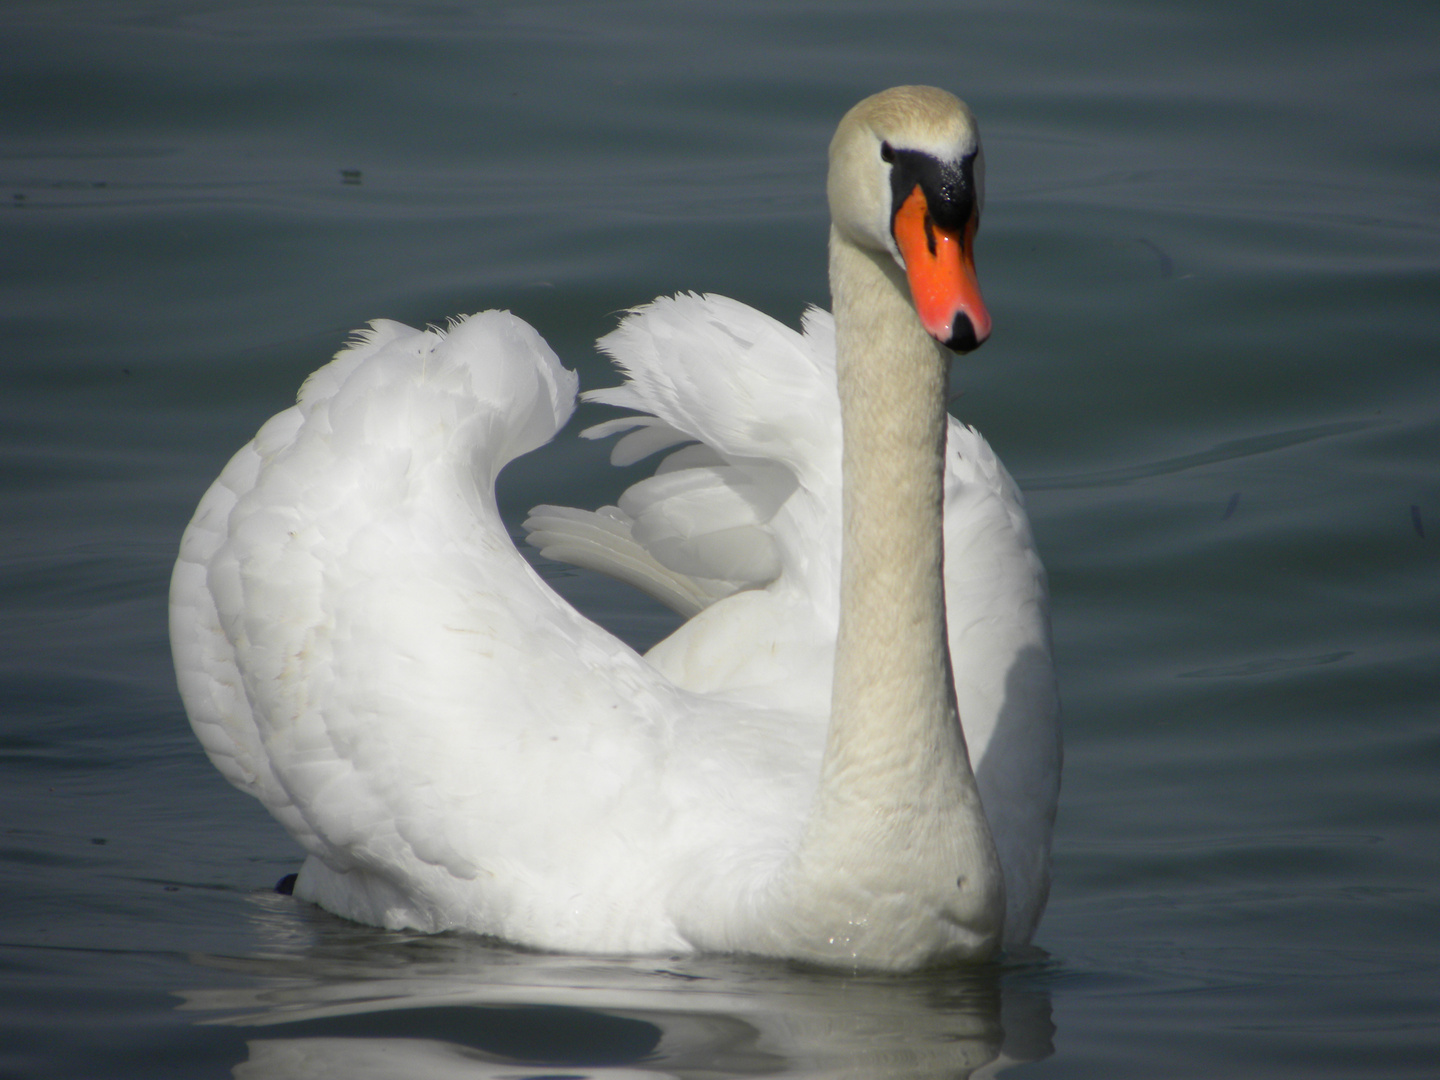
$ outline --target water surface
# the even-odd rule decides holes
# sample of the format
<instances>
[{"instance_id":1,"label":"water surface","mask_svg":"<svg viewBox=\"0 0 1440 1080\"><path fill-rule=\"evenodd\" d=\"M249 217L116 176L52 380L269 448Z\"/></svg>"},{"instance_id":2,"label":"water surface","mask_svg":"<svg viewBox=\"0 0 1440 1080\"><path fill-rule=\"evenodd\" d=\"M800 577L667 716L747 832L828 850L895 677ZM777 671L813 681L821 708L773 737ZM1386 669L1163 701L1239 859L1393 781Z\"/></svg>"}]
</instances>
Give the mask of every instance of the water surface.
<instances>
[{"instance_id":1,"label":"water surface","mask_svg":"<svg viewBox=\"0 0 1440 1080\"><path fill-rule=\"evenodd\" d=\"M234 4L10 3L0 15L0 387L0 1073L19 1076L640 1075L951 1076L1013 1064L1018 1075L1430 1076L1439 1057L1439 624L1440 222L1434 117L1440 114L1440 14L1431 4L1017 3ZM989 198L977 255L996 334L955 368L955 412L984 431L1025 488L1052 586L1068 745L1053 897L1033 954L981 971L861 979L730 958L546 957L461 937L421 938L348 925L267 891L299 853L261 808L223 783L188 732L169 666L164 593L180 530L223 461L367 318L424 322L504 306L532 321L590 388L614 381L590 345L625 307L680 288L724 292L795 322L806 303L825 303L823 153L837 117L864 94L901 81L945 85L976 108L986 138ZM630 476L566 437L506 472L501 504L516 526L533 502L608 502ZM547 566L564 593L640 647L674 625L666 612L603 580Z\"/></svg>"}]
</instances>

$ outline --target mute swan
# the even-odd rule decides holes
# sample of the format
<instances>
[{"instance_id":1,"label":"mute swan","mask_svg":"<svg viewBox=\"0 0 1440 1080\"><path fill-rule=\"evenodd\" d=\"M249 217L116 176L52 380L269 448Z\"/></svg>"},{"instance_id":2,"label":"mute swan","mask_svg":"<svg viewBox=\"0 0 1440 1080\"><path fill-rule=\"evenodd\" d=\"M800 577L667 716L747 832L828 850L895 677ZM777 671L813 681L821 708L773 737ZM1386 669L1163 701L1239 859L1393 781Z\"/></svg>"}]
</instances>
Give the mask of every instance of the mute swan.
<instances>
[{"instance_id":1,"label":"mute swan","mask_svg":"<svg viewBox=\"0 0 1440 1080\"><path fill-rule=\"evenodd\" d=\"M970 253L984 195L980 141L970 112L948 92L903 86L863 100L842 119L829 151L830 271L835 317L809 311L802 335L723 297L678 296L635 311L602 343L629 375L624 386L592 396L638 413L587 434L633 429L614 448L620 461L679 446L615 507L592 513L540 506L528 524L542 549L640 584L695 616L644 658L576 612L539 578L509 540L492 489L502 465L549 440L571 415L577 381L529 326L506 312L486 311L438 332L379 321L305 382L296 405L267 422L207 491L183 539L171 587L171 636L179 686L196 735L223 775L263 802L308 853L294 893L350 919L394 928L463 929L549 950L626 953L732 951L897 971L951 959L980 959L1029 940L1044 905L1061 754L1044 579L1016 487L982 438L945 413L949 352L974 349L990 332Z\"/></svg>"}]
</instances>

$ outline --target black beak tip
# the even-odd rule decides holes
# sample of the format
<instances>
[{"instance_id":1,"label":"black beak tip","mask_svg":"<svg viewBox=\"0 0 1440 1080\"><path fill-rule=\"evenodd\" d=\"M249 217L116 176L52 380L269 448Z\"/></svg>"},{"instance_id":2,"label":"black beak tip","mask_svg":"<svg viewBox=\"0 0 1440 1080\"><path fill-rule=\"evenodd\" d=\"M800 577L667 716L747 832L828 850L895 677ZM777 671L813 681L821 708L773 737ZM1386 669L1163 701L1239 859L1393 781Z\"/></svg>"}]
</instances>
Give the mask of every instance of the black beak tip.
<instances>
[{"instance_id":1,"label":"black beak tip","mask_svg":"<svg viewBox=\"0 0 1440 1080\"><path fill-rule=\"evenodd\" d=\"M942 343L948 348L957 353L962 354L970 352L978 348L985 339L977 338L975 327L969 317L963 313L957 313L952 324L950 337Z\"/></svg>"}]
</instances>

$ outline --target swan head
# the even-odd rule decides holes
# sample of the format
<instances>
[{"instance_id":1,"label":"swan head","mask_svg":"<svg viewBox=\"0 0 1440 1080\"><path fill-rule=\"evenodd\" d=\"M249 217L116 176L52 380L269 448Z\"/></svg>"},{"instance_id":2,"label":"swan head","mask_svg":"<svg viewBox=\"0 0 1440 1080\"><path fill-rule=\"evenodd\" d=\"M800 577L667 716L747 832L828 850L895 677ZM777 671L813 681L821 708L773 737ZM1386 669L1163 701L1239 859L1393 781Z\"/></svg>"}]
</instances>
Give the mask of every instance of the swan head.
<instances>
[{"instance_id":1,"label":"swan head","mask_svg":"<svg viewBox=\"0 0 1440 1080\"><path fill-rule=\"evenodd\" d=\"M909 86L889 89L859 102L843 118L830 145L827 190L833 225L851 243L876 253L887 253L905 274L918 319L933 338L958 353L973 350L988 338L992 322L981 297L973 261L973 243L983 205L984 167L977 124L966 105L948 92L931 87Z\"/></svg>"}]
</instances>

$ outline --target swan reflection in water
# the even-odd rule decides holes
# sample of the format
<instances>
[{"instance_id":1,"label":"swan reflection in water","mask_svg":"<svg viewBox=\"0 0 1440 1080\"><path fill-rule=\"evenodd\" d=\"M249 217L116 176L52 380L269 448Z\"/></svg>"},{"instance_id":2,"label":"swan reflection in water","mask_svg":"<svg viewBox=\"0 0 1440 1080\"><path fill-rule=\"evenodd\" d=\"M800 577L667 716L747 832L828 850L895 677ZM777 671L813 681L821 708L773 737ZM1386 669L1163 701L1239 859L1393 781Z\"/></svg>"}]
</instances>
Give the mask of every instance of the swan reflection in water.
<instances>
[{"instance_id":1,"label":"swan reflection in water","mask_svg":"<svg viewBox=\"0 0 1440 1080\"><path fill-rule=\"evenodd\" d=\"M847 976L782 962L721 957L639 958L560 956L525 952L465 935L427 936L357 927L284 897L261 895L252 898L257 944L249 957L195 956L199 968L243 976L244 986L184 989L178 994L199 1023L244 1028L249 1057L234 1067L235 1077L276 1079L328 1077L495 1078L583 1077L622 1078L773 1075L801 1077L981 1077L1052 1054L1053 1024L1044 978L1048 958L1037 949L1025 965L963 967L906 976Z\"/></svg>"}]
</instances>

